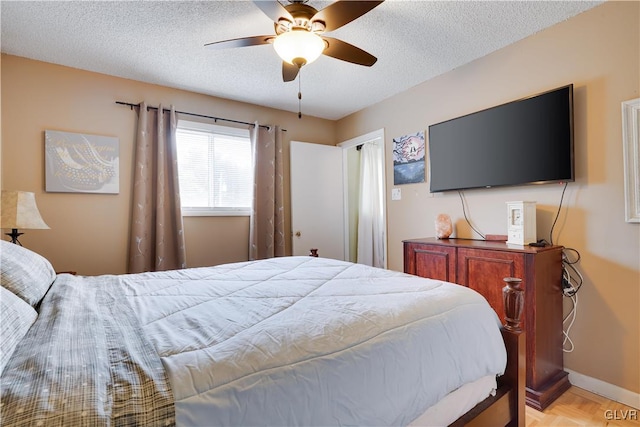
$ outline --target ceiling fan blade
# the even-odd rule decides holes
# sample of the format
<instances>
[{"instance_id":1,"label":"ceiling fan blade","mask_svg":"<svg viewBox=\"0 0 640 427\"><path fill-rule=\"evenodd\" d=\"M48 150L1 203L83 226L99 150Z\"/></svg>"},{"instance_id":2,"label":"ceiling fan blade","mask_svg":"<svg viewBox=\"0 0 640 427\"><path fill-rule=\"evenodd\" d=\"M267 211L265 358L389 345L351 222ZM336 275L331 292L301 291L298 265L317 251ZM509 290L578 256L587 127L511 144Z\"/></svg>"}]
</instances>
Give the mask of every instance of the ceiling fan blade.
<instances>
[{"instance_id":1,"label":"ceiling fan blade","mask_svg":"<svg viewBox=\"0 0 640 427\"><path fill-rule=\"evenodd\" d=\"M265 35L261 36L256 36L233 39L209 43L204 45L206 48L213 49L221 49L254 46L258 45L269 44L273 41L274 37L273 35Z\"/></svg>"},{"instance_id":2,"label":"ceiling fan blade","mask_svg":"<svg viewBox=\"0 0 640 427\"><path fill-rule=\"evenodd\" d=\"M264 12L270 19L276 23L282 18L284 18L291 22L294 22L294 18L292 16L278 1L274 0L264 1L266 0L254 0L254 4Z\"/></svg>"},{"instance_id":3,"label":"ceiling fan blade","mask_svg":"<svg viewBox=\"0 0 640 427\"><path fill-rule=\"evenodd\" d=\"M338 39L327 37L321 37L326 41L328 45L323 52L324 55L352 63L365 66L372 66L377 61L376 57L357 47Z\"/></svg>"},{"instance_id":4,"label":"ceiling fan blade","mask_svg":"<svg viewBox=\"0 0 640 427\"><path fill-rule=\"evenodd\" d=\"M285 82L289 82L295 80L298 74L300 68L296 65L294 65L290 64L283 60L282 65L282 69L283 81Z\"/></svg>"},{"instance_id":5,"label":"ceiling fan blade","mask_svg":"<svg viewBox=\"0 0 640 427\"><path fill-rule=\"evenodd\" d=\"M312 17L311 21L323 21L325 25L325 31L327 32L335 30L365 14L383 2L385 0L379 1L352 1L342 0L334 2L334 3L319 11Z\"/></svg>"}]
</instances>

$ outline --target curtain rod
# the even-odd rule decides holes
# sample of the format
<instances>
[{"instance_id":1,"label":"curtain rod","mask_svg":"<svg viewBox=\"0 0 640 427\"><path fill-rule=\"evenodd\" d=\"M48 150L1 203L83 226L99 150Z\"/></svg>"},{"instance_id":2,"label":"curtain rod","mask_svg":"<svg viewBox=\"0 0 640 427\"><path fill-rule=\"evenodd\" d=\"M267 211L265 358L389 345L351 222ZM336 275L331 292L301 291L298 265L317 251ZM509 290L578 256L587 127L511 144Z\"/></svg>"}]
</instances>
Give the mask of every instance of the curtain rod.
<instances>
[{"instance_id":1,"label":"curtain rod","mask_svg":"<svg viewBox=\"0 0 640 427\"><path fill-rule=\"evenodd\" d=\"M253 123L246 122L205 115L175 110L176 113L188 115L197 117L213 119L215 121L223 121L252 126L256 125ZM119 101L116 101L116 104L129 106L132 109L141 105ZM148 106L147 105L147 109L158 110L158 107ZM260 128L270 129L270 127L266 125L259 125ZM169 109L163 108L163 112L169 112ZM281 130L286 132L286 128Z\"/></svg>"}]
</instances>

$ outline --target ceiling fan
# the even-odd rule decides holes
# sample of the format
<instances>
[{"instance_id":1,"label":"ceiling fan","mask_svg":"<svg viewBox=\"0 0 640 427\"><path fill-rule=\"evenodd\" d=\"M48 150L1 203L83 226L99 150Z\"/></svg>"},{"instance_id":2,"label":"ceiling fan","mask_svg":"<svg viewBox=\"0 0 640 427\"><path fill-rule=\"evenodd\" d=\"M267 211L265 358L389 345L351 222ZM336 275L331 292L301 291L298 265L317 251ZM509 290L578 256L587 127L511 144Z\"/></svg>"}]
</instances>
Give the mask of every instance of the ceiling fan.
<instances>
[{"instance_id":1,"label":"ceiling fan","mask_svg":"<svg viewBox=\"0 0 640 427\"><path fill-rule=\"evenodd\" d=\"M283 80L287 82L295 80L301 67L317 59L321 54L352 63L365 66L371 66L377 61L376 57L357 47L338 39L324 36L325 32L333 31L367 13L384 1L358 1L339 0L319 11L310 5L306 4L308 0L289 0L289 4L284 6L277 0L254 0L254 2L268 17L274 21L275 35L254 36L221 41L205 44L207 48L217 49L253 46L267 44L273 44L275 50L283 60L282 69Z\"/></svg>"}]
</instances>

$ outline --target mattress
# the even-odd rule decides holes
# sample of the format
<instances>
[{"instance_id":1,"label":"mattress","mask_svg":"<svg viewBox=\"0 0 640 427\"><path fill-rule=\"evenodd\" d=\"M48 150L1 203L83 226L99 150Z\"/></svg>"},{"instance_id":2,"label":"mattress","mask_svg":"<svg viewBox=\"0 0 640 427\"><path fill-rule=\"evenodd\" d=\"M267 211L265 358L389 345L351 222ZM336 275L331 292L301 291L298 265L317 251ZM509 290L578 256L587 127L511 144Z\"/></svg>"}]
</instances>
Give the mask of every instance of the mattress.
<instances>
[{"instance_id":1,"label":"mattress","mask_svg":"<svg viewBox=\"0 0 640 427\"><path fill-rule=\"evenodd\" d=\"M474 407L477 404L491 395L495 395L497 387L496 377L492 375L488 375L472 382L468 383L453 391L444 397L434 405L429 408L421 415L410 423L408 427L443 427L448 426Z\"/></svg>"}]
</instances>

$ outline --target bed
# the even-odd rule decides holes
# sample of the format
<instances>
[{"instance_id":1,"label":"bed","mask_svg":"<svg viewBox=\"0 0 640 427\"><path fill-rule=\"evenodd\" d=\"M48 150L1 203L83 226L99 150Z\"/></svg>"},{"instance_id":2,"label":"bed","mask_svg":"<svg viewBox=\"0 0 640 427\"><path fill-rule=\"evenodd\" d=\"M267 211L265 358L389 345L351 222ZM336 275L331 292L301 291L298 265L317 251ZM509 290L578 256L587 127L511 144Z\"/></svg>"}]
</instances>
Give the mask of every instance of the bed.
<instances>
[{"instance_id":1,"label":"bed","mask_svg":"<svg viewBox=\"0 0 640 427\"><path fill-rule=\"evenodd\" d=\"M56 273L44 257L2 240L1 251L2 286L0 290L2 341L0 364L0 415L4 425L96 425L185 426L394 425L524 425L523 337L518 327L517 307L522 297L516 286L511 289L516 310L506 314L511 324L501 328L496 314L480 294L458 285L330 259L311 257L287 257L165 272L87 277Z\"/></svg>"}]
</instances>

